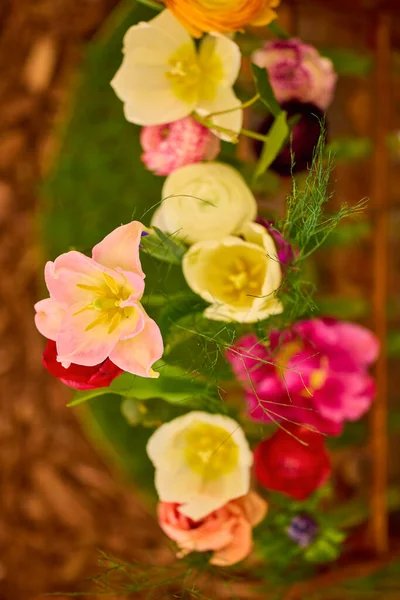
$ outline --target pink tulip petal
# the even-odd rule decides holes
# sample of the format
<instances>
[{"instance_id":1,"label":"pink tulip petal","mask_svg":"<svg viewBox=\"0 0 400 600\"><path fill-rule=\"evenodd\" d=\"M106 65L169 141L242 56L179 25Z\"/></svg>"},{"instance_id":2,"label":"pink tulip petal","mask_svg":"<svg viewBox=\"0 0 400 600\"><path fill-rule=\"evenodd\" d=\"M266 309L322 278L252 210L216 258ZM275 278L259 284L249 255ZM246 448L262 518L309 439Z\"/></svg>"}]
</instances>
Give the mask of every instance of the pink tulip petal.
<instances>
[{"instance_id":1,"label":"pink tulip petal","mask_svg":"<svg viewBox=\"0 0 400 600\"><path fill-rule=\"evenodd\" d=\"M144 278L145 275L142 271L139 254L139 246L142 232L144 228L142 224L136 220L126 225L118 227L93 248L92 255L93 259L99 263L111 269L121 269L125 271L132 271Z\"/></svg>"},{"instance_id":2,"label":"pink tulip petal","mask_svg":"<svg viewBox=\"0 0 400 600\"><path fill-rule=\"evenodd\" d=\"M83 289L78 285L99 286L104 286L104 281L102 273L107 273L120 283L124 282L123 276L115 272L103 267L90 258L76 251L71 251L60 256L53 262L48 262L45 267L45 276L46 284L53 299L66 309L73 304L80 302L90 303L94 296L93 291Z\"/></svg>"},{"instance_id":3,"label":"pink tulip petal","mask_svg":"<svg viewBox=\"0 0 400 600\"><path fill-rule=\"evenodd\" d=\"M364 365L368 365L376 361L379 353L379 343L377 337L369 330L356 324L345 322L338 322L335 326L338 335L339 345L347 350L351 355L353 359Z\"/></svg>"},{"instance_id":4,"label":"pink tulip petal","mask_svg":"<svg viewBox=\"0 0 400 600\"><path fill-rule=\"evenodd\" d=\"M95 366L102 362L109 357L118 341L122 337L126 337L141 331L144 325L143 312L139 309L133 310L131 315L124 318L114 331L109 332L110 323L98 324L92 328L87 328L101 315L99 311L92 309L86 309L86 304L76 304L67 311L62 321L56 342L60 362L72 362L79 365L88 366Z\"/></svg>"},{"instance_id":5,"label":"pink tulip petal","mask_svg":"<svg viewBox=\"0 0 400 600\"><path fill-rule=\"evenodd\" d=\"M144 377L155 377L159 376L150 368L163 355L163 342L160 331L156 323L152 319L148 318L142 331L137 335L128 339L119 341L110 354L110 360L120 368L128 372Z\"/></svg>"},{"instance_id":6,"label":"pink tulip petal","mask_svg":"<svg viewBox=\"0 0 400 600\"><path fill-rule=\"evenodd\" d=\"M125 279L129 286L133 291L127 300L121 303L121 307L133 306L135 304L139 301L143 294L145 286L144 279L139 275L133 272L124 271L117 268L117 272L121 274Z\"/></svg>"},{"instance_id":7,"label":"pink tulip petal","mask_svg":"<svg viewBox=\"0 0 400 600\"><path fill-rule=\"evenodd\" d=\"M108 333L109 325L105 324L97 325L91 329L85 330L93 321L99 317L99 312L93 309L89 309L79 313L79 311L85 308L85 304L76 304L67 311L62 321L56 342L58 355L60 362L72 362L79 365L88 366L94 366L99 364L105 360L109 355L119 338L119 332L116 330L110 334Z\"/></svg>"},{"instance_id":8,"label":"pink tulip petal","mask_svg":"<svg viewBox=\"0 0 400 600\"><path fill-rule=\"evenodd\" d=\"M56 302L50 298L47 298L36 303L34 307L36 312L35 319L35 323L37 328L42 335L51 340L55 341L60 327L61 322L65 312Z\"/></svg>"}]
</instances>

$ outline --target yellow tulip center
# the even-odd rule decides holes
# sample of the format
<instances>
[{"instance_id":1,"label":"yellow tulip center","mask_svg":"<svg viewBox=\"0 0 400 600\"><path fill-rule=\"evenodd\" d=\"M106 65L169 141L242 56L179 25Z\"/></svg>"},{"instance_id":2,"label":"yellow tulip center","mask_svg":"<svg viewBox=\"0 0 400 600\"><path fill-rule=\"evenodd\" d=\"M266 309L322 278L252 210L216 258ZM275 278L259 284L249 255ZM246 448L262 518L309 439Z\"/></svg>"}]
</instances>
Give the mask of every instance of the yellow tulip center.
<instances>
[{"instance_id":1,"label":"yellow tulip center","mask_svg":"<svg viewBox=\"0 0 400 600\"><path fill-rule=\"evenodd\" d=\"M190 468L195 472L201 475L208 480L215 479L231 472L236 468L239 458L239 450L238 446L234 441L231 434L224 428L206 423L198 423L189 428L185 436L185 458Z\"/></svg>"},{"instance_id":2,"label":"yellow tulip center","mask_svg":"<svg viewBox=\"0 0 400 600\"><path fill-rule=\"evenodd\" d=\"M174 94L182 101L191 104L200 100L213 100L216 95L218 85L223 77L223 68L222 63L215 51L215 40L207 38L202 43L198 53L192 43L184 44L169 58L168 63L169 67L165 74L171 85Z\"/></svg>"},{"instance_id":3,"label":"yellow tulip center","mask_svg":"<svg viewBox=\"0 0 400 600\"><path fill-rule=\"evenodd\" d=\"M124 318L129 318L136 309L133 307L121 307L122 303L127 300L132 292L125 286L120 284L111 276L103 272L103 284L96 285L77 284L77 287L83 290L93 292L94 300L82 309L78 311L75 315L79 314L87 310L94 310L98 312L98 316L86 326L85 331L88 331L99 325L108 325L108 334L112 333L118 326Z\"/></svg>"},{"instance_id":4,"label":"yellow tulip center","mask_svg":"<svg viewBox=\"0 0 400 600\"><path fill-rule=\"evenodd\" d=\"M251 256L244 256L242 257L236 256L224 274L224 281L223 286L224 294L230 302L234 302L240 304L248 298L252 298L260 296L265 275L266 266L264 261L255 261L249 260Z\"/></svg>"}]
</instances>

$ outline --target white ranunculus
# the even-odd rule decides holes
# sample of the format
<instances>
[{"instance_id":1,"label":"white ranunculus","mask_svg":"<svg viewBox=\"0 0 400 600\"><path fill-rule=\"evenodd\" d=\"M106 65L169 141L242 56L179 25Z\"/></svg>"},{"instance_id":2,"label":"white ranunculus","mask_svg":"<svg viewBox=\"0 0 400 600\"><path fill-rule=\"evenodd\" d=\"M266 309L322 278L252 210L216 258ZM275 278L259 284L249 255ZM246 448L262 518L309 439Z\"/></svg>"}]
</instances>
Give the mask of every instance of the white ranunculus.
<instances>
[{"instance_id":1,"label":"white ranunculus","mask_svg":"<svg viewBox=\"0 0 400 600\"><path fill-rule=\"evenodd\" d=\"M152 224L167 233L173 234L189 244L200 241L209 240L218 240L240 231L246 223L254 220L257 213L257 205L253 194L240 174L233 167L217 162L188 165L178 169L168 176L163 187L162 194L163 201L153 216Z\"/></svg>"},{"instance_id":2,"label":"white ranunculus","mask_svg":"<svg viewBox=\"0 0 400 600\"><path fill-rule=\"evenodd\" d=\"M210 304L203 315L208 319L233 322L252 323L282 312L283 308L276 295L282 281L282 273L274 241L271 236L263 226L255 223L249 223L244 226L240 236L229 236L221 240L197 242L186 253L183 260L183 273L190 288Z\"/></svg>"},{"instance_id":3,"label":"white ranunculus","mask_svg":"<svg viewBox=\"0 0 400 600\"><path fill-rule=\"evenodd\" d=\"M216 33L203 37L198 50L189 34L168 10L164 10L152 20L132 26L127 32L124 38L124 59L111 84L118 97L123 101L126 120L139 125L158 125L172 122L185 117L196 111L201 116L223 112L212 118L212 122L219 127L232 131L235 135L214 131L223 139L232 140L242 127L242 112L239 101L233 91L232 87L237 78L241 61L240 50L236 43L227 37Z\"/></svg>"},{"instance_id":4,"label":"white ranunculus","mask_svg":"<svg viewBox=\"0 0 400 600\"><path fill-rule=\"evenodd\" d=\"M198 411L193 411L159 427L151 437L147 445L147 452L155 467L155 485L161 501L179 503L181 513L196 521L201 519L231 500L247 494L250 484L250 470L254 459L243 431L237 422L225 416Z\"/></svg>"}]
</instances>

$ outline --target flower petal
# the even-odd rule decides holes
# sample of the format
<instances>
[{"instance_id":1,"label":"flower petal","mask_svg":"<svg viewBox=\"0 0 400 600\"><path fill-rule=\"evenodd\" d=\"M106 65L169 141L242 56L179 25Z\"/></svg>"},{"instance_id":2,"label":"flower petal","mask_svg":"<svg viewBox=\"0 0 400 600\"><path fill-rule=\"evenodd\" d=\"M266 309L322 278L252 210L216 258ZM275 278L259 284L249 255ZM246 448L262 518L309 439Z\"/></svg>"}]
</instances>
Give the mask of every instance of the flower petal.
<instances>
[{"instance_id":1,"label":"flower petal","mask_svg":"<svg viewBox=\"0 0 400 600\"><path fill-rule=\"evenodd\" d=\"M42 335L51 340L55 341L65 312L55 301L50 298L47 298L36 303L34 307L36 312L35 319L35 323L37 328Z\"/></svg>"},{"instance_id":2,"label":"flower petal","mask_svg":"<svg viewBox=\"0 0 400 600\"><path fill-rule=\"evenodd\" d=\"M244 518L238 518L233 528L230 543L223 548L214 552L209 563L218 566L229 566L237 563L246 558L250 554L253 545L252 540L252 527L248 520Z\"/></svg>"},{"instance_id":3,"label":"flower petal","mask_svg":"<svg viewBox=\"0 0 400 600\"><path fill-rule=\"evenodd\" d=\"M354 323L342 322L337 322L334 326L338 336L340 346L344 347L351 353L352 357L362 364L368 365L376 361L379 353L379 343L377 338L374 333L367 329Z\"/></svg>"},{"instance_id":4,"label":"flower petal","mask_svg":"<svg viewBox=\"0 0 400 600\"><path fill-rule=\"evenodd\" d=\"M85 310L87 305L83 303L73 305L65 314L56 340L58 356L60 362L65 363L71 362L79 365L88 366L94 366L99 364L108 358L112 349L118 341L120 333L116 328L112 333L108 333L109 323L95 325L92 329L87 329L99 316L99 311L92 309Z\"/></svg>"},{"instance_id":5,"label":"flower petal","mask_svg":"<svg viewBox=\"0 0 400 600\"><path fill-rule=\"evenodd\" d=\"M212 45L214 53L219 61L221 62L223 71L223 77L221 81L219 81L219 85L223 87L232 87L238 76L241 64L241 53L238 45L231 39L218 33L212 33L203 38L200 45L200 61L203 53L207 53L207 46Z\"/></svg>"},{"instance_id":6,"label":"flower petal","mask_svg":"<svg viewBox=\"0 0 400 600\"><path fill-rule=\"evenodd\" d=\"M93 248L92 256L95 261L111 269L119 269L132 272L144 277L140 261L139 252L139 248L141 237L144 227L139 221L134 221L128 224L118 227Z\"/></svg>"},{"instance_id":7,"label":"flower petal","mask_svg":"<svg viewBox=\"0 0 400 600\"><path fill-rule=\"evenodd\" d=\"M207 117L209 114L229 111L212 117L211 118L212 123L221 128L228 130L225 132L223 131L213 130L214 134L223 140L231 142L236 139L242 127L243 117L243 111L241 107L241 103L231 88L224 88L218 87L216 97L212 100L203 100L199 102L196 111L199 115Z\"/></svg>"},{"instance_id":8,"label":"flower petal","mask_svg":"<svg viewBox=\"0 0 400 600\"><path fill-rule=\"evenodd\" d=\"M153 320L147 317L142 331L136 335L129 338L121 339L113 349L110 355L110 360L120 368L128 372L144 377L158 377L158 374L153 371L151 367L155 362L161 358L164 350L162 337L158 326Z\"/></svg>"},{"instance_id":9,"label":"flower petal","mask_svg":"<svg viewBox=\"0 0 400 600\"><path fill-rule=\"evenodd\" d=\"M241 466L229 473L216 479L209 480L201 479L201 485L198 489L198 493L193 495L191 499L183 503L179 510L182 514L196 521L199 521L211 512L223 506L231 500L242 496L248 493L250 485L250 472L249 465Z\"/></svg>"},{"instance_id":10,"label":"flower petal","mask_svg":"<svg viewBox=\"0 0 400 600\"><path fill-rule=\"evenodd\" d=\"M122 276L118 276L115 272L103 267L92 259L77 251L71 251L61 255L53 262L47 262L45 269L45 281L51 297L64 308L67 308L73 304L83 302L90 303L93 298L93 291L82 289L80 285L95 286L104 285L103 273L107 273L113 277L119 279L121 284L123 281Z\"/></svg>"}]
</instances>

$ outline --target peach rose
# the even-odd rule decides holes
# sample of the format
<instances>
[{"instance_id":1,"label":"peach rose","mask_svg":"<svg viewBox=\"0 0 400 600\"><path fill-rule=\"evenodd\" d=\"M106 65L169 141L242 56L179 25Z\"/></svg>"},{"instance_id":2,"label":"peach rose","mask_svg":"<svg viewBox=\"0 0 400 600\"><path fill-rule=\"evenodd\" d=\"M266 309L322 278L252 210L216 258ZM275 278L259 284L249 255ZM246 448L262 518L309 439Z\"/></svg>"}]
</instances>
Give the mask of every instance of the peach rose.
<instances>
[{"instance_id":1,"label":"peach rose","mask_svg":"<svg viewBox=\"0 0 400 600\"><path fill-rule=\"evenodd\" d=\"M193 551L201 552L214 550L210 563L217 566L227 566L235 564L247 557L252 548L252 528L263 520L267 512L267 504L256 492L250 492L245 496L231 501L222 507L214 511L199 521L194 521L179 512L179 504L164 502L158 504L158 517L160 526L169 538L176 542L180 550L177 557L181 557Z\"/></svg>"}]
</instances>

